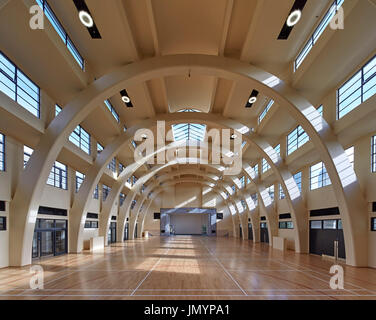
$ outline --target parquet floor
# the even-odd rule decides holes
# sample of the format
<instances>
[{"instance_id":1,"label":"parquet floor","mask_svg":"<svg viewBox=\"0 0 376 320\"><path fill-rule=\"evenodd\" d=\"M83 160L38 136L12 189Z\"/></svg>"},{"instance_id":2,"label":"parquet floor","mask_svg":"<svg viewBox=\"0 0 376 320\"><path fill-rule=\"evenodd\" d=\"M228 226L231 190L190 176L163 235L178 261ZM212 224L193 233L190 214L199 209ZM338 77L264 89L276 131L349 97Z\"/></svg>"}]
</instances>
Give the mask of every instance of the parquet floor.
<instances>
[{"instance_id":1,"label":"parquet floor","mask_svg":"<svg viewBox=\"0 0 376 320\"><path fill-rule=\"evenodd\" d=\"M285 253L272 249L267 245L230 238L217 238L185 236L153 237L149 239L138 239L112 245L102 253L71 254L33 262L43 267L44 273L44 290L30 290L30 267L0 269L0 299L149 299L326 299L376 299L376 270L367 268L355 268L343 265L345 274L344 290L332 290L329 285L330 276L329 271L334 262L317 256L297 254L291 251Z\"/></svg>"}]
</instances>

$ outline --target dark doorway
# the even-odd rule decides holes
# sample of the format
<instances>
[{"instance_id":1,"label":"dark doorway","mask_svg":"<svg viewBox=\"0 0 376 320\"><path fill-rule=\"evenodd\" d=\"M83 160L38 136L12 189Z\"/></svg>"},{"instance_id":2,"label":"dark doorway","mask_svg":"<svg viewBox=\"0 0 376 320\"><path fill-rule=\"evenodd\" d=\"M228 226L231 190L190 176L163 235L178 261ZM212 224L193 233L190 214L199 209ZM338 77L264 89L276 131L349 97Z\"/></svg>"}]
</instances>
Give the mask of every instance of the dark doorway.
<instances>
[{"instance_id":1,"label":"dark doorway","mask_svg":"<svg viewBox=\"0 0 376 320\"><path fill-rule=\"evenodd\" d=\"M37 219L35 227L34 236L32 246L32 257L33 259L45 257L62 255L67 253L67 221L65 220L41 219Z\"/></svg>"},{"instance_id":2,"label":"dark doorway","mask_svg":"<svg viewBox=\"0 0 376 320\"><path fill-rule=\"evenodd\" d=\"M248 223L248 238L249 240L253 240L253 231L252 224L250 223Z\"/></svg>"},{"instance_id":3,"label":"dark doorway","mask_svg":"<svg viewBox=\"0 0 376 320\"><path fill-rule=\"evenodd\" d=\"M108 232L108 245L113 244L111 243L116 243L116 222L111 222Z\"/></svg>"},{"instance_id":4,"label":"dark doorway","mask_svg":"<svg viewBox=\"0 0 376 320\"><path fill-rule=\"evenodd\" d=\"M242 229L242 225L240 223L239 228L239 236L242 240L243 234Z\"/></svg>"},{"instance_id":5,"label":"dark doorway","mask_svg":"<svg viewBox=\"0 0 376 320\"><path fill-rule=\"evenodd\" d=\"M313 254L322 255L335 256L334 250L335 246L334 242L338 240L338 257L344 259L346 258L345 249L344 238L341 220L311 220L310 223L310 253Z\"/></svg>"},{"instance_id":6,"label":"dark doorway","mask_svg":"<svg viewBox=\"0 0 376 320\"><path fill-rule=\"evenodd\" d=\"M137 232L138 227L138 223L136 223L134 233L134 238L136 239L138 236L138 230Z\"/></svg>"},{"instance_id":7,"label":"dark doorway","mask_svg":"<svg viewBox=\"0 0 376 320\"><path fill-rule=\"evenodd\" d=\"M124 241L127 240L129 240L129 223L126 223L124 231Z\"/></svg>"},{"instance_id":8,"label":"dark doorway","mask_svg":"<svg viewBox=\"0 0 376 320\"><path fill-rule=\"evenodd\" d=\"M264 222L260 224L260 242L269 243L269 241L268 228L267 223Z\"/></svg>"}]
</instances>

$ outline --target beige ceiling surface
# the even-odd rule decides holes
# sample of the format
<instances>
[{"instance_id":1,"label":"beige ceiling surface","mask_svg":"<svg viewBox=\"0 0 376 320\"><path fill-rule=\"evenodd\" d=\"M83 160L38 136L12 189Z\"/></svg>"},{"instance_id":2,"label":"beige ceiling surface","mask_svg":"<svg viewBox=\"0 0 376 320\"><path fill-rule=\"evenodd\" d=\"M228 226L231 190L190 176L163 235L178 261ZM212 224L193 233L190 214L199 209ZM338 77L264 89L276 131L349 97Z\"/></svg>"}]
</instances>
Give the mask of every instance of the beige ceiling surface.
<instances>
[{"instance_id":1,"label":"beige ceiling surface","mask_svg":"<svg viewBox=\"0 0 376 320\"><path fill-rule=\"evenodd\" d=\"M83 73L75 64L63 44L57 44L59 38L43 30L33 31L28 26L29 15L25 0L12 0L0 9L0 39L7 55L28 75L33 75L33 79L55 102L63 105L69 101L89 83L123 65L159 55L182 54L192 53L224 56L248 62L266 70L287 81L316 105L327 92L348 75L349 66L358 67L376 47L376 33L369 30L376 30L375 7L370 1L362 0L345 1L350 9L346 11L345 29L337 32L327 30L302 65L298 73L293 72L293 62L300 49L305 43L332 0L309 0L304 8L301 21L295 26L288 40L277 40L278 35L295 0L85 0L102 36L101 40L93 40L79 20L73 1L63 0L47 0L78 49L87 62L87 69ZM258 127L257 117L270 99L261 92L252 108L246 109L245 104L253 88L211 75L157 77L126 89L135 107L127 108L121 100L120 93L109 99L121 118L118 125L103 105L84 121L83 127L104 143L108 143L123 127L162 113L175 112L183 108L195 108L205 112L216 113L242 122L251 127ZM272 142L295 124L292 118L280 108L261 127L260 132ZM246 159L256 159L259 155L252 149L247 149ZM125 160L130 151L124 149L119 157Z\"/></svg>"}]
</instances>

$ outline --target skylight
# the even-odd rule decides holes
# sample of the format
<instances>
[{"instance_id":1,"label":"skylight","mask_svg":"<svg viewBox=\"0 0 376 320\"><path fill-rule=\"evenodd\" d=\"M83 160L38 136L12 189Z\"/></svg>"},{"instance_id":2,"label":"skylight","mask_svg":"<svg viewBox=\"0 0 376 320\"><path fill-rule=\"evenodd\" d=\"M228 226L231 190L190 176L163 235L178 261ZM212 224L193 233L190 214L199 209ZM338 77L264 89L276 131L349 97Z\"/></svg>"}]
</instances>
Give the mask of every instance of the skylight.
<instances>
[{"instance_id":1,"label":"skylight","mask_svg":"<svg viewBox=\"0 0 376 320\"><path fill-rule=\"evenodd\" d=\"M192 108L184 108L186 109L182 109L176 112L200 112L202 111Z\"/></svg>"},{"instance_id":2,"label":"skylight","mask_svg":"<svg viewBox=\"0 0 376 320\"><path fill-rule=\"evenodd\" d=\"M174 138L175 141L188 140L204 141L206 130L206 125L200 124L182 123L184 124L177 124L172 126Z\"/></svg>"}]
</instances>

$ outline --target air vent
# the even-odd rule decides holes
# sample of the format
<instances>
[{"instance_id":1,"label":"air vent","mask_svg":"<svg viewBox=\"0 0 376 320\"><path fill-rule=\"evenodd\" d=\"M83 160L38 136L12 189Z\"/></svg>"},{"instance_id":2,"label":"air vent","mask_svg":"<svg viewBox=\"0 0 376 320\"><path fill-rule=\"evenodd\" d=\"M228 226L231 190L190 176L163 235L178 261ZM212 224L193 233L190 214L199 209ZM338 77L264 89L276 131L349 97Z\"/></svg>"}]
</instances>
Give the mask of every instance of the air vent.
<instances>
[{"instance_id":1,"label":"air vent","mask_svg":"<svg viewBox=\"0 0 376 320\"><path fill-rule=\"evenodd\" d=\"M223 213L217 213L217 219L219 220L223 220Z\"/></svg>"},{"instance_id":2,"label":"air vent","mask_svg":"<svg viewBox=\"0 0 376 320\"><path fill-rule=\"evenodd\" d=\"M61 216L67 216L67 210L63 209L53 208L40 206L38 210L38 214L46 215Z\"/></svg>"},{"instance_id":3,"label":"air vent","mask_svg":"<svg viewBox=\"0 0 376 320\"><path fill-rule=\"evenodd\" d=\"M111 220L114 221L116 221L117 220L117 216L112 216Z\"/></svg>"},{"instance_id":4,"label":"air vent","mask_svg":"<svg viewBox=\"0 0 376 320\"><path fill-rule=\"evenodd\" d=\"M278 40L286 40L290 37L289 36L292 31L293 27L297 24L300 19L303 9L307 1L308 0L295 0L294 4L291 9L283 27L282 28L280 33L278 37Z\"/></svg>"},{"instance_id":5,"label":"air vent","mask_svg":"<svg viewBox=\"0 0 376 320\"><path fill-rule=\"evenodd\" d=\"M266 217L264 216L262 217L260 217L261 222L262 221L265 221L266 219Z\"/></svg>"},{"instance_id":6,"label":"air vent","mask_svg":"<svg viewBox=\"0 0 376 320\"><path fill-rule=\"evenodd\" d=\"M74 3L78 11L80 20L82 24L86 27L92 39L101 39L101 36L99 31L87 6L84 0L73 0Z\"/></svg>"},{"instance_id":7,"label":"air vent","mask_svg":"<svg viewBox=\"0 0 376 320\"><path fill-rule=\"evenodd\" d=\"M257 99L259 92L257 90L253 90L245 106L247 108L251 108L253 105L257 100Z\"/></svg>"},{"instance_id":8,"label":"air vent","mask_svg":"<svg viewBox=\"0 0 376 320\"><path fill-rule=\"evenodd\" d=\"M154 220L160 220L160 213L154 213Z\"/></svg>"},{"instance_id":9,"label":"air vent","mask_svg":"<svg viewBox=\"0 0 376 320\"><path fill-rule=\"evenodd\" d=\"M373 202L372 205L372 212L376 212L376 202Z\"/></svg>"},{"instance_id":10,"label":"air vent","mask_svg":"<svg viewBox=\"0 0 376 320\"><path fill-rule=\"evenodd\" d=\"M285 214L280 214L279 217L279 219L291 219L291 214L289 213L283 213Z\"/></svg>"},{"instance_id":11,"label":"air vent","mask_svg":"<svg viewBox=\"0 0 376 320\"><path fill-rule=\"evenodd\" d=\"M130 97L125 89L121 91L120 92L121 98L123 102L124 102L127 107L133 107L132 101L131 101Z\"/></svg>"},{"instance_id":12,"label":"air vent","mask_svg":"<svg viewBox=\"0 0 376 320\"><path fill-rule=\"evenodd\" d=\"M328 208L313 210L310 211L310 216L313 217L323 216L338 215L340 214L339 208L338 207L334 207L332 208Z\"/></svg>"},{"instance_id":13,"label":"air vent","mask_svg":"<svg viewBox=\"0 0 376 320\"><path fill-rule=\"evenodd\" d=\"M6 212L6 202L4 201L0 201L0 211L4 212L5 210Z\"/></svg>"},{"instance_id":14,"label":"air vent","mask_svg":"<svg viewBox=\"0 0 376 320\"><path fill-rule=\"evenodd\" d=\"M87 213L87 218L94 219L98 219L99 215L94 213Z\"/></svg>"}]
</instances>

